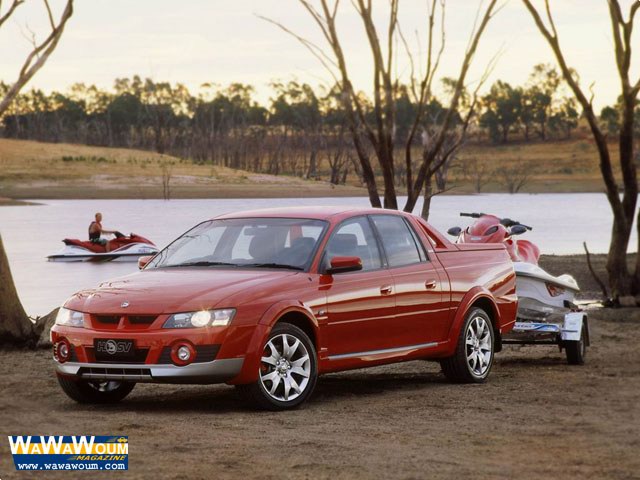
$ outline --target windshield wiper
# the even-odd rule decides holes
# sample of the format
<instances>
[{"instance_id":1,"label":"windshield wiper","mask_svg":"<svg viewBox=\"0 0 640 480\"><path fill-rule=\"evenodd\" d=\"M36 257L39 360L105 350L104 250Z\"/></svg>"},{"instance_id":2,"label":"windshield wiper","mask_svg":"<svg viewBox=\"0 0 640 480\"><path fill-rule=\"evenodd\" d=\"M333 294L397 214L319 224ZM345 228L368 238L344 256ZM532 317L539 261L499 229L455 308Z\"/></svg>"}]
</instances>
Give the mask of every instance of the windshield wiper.
<instances>
[{"instance_id":1,"label":"windshield wiper","mask_svg":"<svg viewBox=\"0 0 640 480\"><path fill-rule=\"evenodd\" d=\"M237 266L245 267L266 268L274 268L289 269L303 271L305 268L293 265L276 263L254 263L252 264L241 264Z\"/></svg>"},{"instance_id":2,"label":"windshield wiper","mask_svg":"<svg viewBox=\"0 0 640 480\"><path fill-rule=\"evenodd\" d=\"M192 262L176 264L164 265L159 266L162 267L181 267L202 266L231 266L235 267L239 266L238 264L226 262L199 261L195 262Z\"/></svg>"}]
</instances>

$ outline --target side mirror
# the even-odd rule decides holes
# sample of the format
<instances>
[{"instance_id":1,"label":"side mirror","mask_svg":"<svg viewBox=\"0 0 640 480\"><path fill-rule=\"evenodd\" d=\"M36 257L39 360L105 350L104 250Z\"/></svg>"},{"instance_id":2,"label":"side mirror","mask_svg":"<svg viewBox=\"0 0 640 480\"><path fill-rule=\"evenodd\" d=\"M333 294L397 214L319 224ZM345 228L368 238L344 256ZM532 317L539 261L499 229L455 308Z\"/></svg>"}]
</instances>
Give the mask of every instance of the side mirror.
<instances>
[{"instance_id":1,"label":"side mirror","mask_svg":"<svg viewBox=\"0 0 640 480\"><path fill-rule=\"evenodd\" d=\"M327 269L327 273L330 274L342 273L361 270L363 269L361 257L353 256L345 256L343 257L333 257L330 262L330 268Z\"/></svg>"},{"instance_id":2,"label":"side mirror","mask_svg":"<svg viewBox=\"0 0 640 480\"><path fill-rule=\"evenodd\" d=\"M452 236L457 237L461 234L462 230L462 228L460 227L452 227L447 230L447 233Z\"/></svg>"},{"instance_id":3,"label":"side mirror","mask_svg":"<svg viewBox=\"0 0 640 480\"><path fill-rule=\"evenodd\" d=\"M141 270L150 262L153 257L154 256L143 256L138 258L138 268Z\"/></svg>"},{"instance_id":4,"label":"side mirror","mask_svg":"<svg viewBox=\"0 0 640 480\"><path fill-rule=\"evenodd\" d=\"M513 235L519 235L524 233L528 230L527 229L525 226L518 224L517 225L513 225L510 230L510 234Z\"/></svg>"}]
</instances>

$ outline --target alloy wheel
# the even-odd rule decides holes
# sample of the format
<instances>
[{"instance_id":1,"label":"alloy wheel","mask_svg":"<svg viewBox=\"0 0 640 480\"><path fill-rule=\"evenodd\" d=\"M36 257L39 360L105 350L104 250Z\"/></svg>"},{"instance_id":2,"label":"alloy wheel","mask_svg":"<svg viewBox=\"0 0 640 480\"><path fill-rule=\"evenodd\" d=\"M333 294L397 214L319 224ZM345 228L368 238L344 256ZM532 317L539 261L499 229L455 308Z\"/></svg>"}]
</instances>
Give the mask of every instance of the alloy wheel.
<instances>
[{"instance_id":1,"label":"alloy wheel","mask_svg":"<svg viewBox=\"0 0 640 480\"><path fill-rule=\"evenodd\" d=\"M486 319L477 315L468 324L465 341L468 367L472 374L478 377L484 376L490 367L493 353L492 348L492 329Z\"/></svg>"},{"instance_id":2,"label":"alloy wheel","mask_svg":"<svg viewBox=\"0 0 640 480\"><path fill-rule=\"evenodd\" d=\"M296 399L304 392L308 385L311 374L311 361L309 353L304 344L293 335L284 333L272 337L266 344L261 360L260 381L265 391L271 398L283 402L288 402Z\"/></svg>"}]
</instances>

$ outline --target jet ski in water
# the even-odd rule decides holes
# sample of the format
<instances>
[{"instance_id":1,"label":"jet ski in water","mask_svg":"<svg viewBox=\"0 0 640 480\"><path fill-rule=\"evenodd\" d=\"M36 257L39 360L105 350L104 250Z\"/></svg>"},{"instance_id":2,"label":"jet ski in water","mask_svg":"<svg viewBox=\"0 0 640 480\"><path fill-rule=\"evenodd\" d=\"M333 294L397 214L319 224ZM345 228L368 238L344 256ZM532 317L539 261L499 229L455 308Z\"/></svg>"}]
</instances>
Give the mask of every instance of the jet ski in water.
<instances>
[{"instance_id":1,"label":"jet ski in water","mask_svg":"<svg viewBox=\"0 0 640 480\"><path fill-rule=\"evenodd\" d=\"M108 261L127 262L136 262L140 256L155 255L159 250L154 243L147 239L133 233L127 236L117 232L116 237L108 242L109 249L108 253L105 246L88 241L76 239L63 239L65 247L57 253L47 257L49 261L60 262L104 262Z\"/></svg>"},{"instance_id":2,"label":"jet ski in water","mask_svg":"<svg viewBox=\"0 0 640 480\"><path fill-rule=\"evenodd\" d=\"M583 364L589 342L589 334L587 316L575 303L575 296L580 290L576 281L571 275L566 274L555 277L538 266L540 254L539 247L527 240L513 238L533 229L517 221L482 213L461 213L460 216L474 218L474 222L466 228L453 227L448 230L449 234L456 237L456 243L500 243L504 244L513 262L516 279L516 293L518 297L518 317L512 332L503 338L504 344L554 344L565 350L569 364Z\"/></svg>"}]
</instances>

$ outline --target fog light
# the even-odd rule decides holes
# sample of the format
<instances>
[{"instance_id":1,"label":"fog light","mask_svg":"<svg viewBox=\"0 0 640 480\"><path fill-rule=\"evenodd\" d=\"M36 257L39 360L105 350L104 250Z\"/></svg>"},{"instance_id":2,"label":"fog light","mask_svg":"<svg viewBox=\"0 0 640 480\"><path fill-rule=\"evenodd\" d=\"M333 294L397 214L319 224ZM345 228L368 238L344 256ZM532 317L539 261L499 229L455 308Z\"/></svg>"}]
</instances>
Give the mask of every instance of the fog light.
<instances>
[{"instance_id":1,"label":"fog light","mask_svg":"<svg viewBox=\"0 0 640 480\"><path fill-rule=\"evenodd\" d=\"M191 344L187 342L179 342L181 343L174 344L171 350L171 359L174 364L180 366L185 366L191 363L195 360L196 354L195 348Z\"/></svg>"},{"instance_id":2,"label":"fog light","mask_svg":"<svg viewBox=\"0 0 640 480\"><path fill-rule=\"evenodd\" d=\"M182 361L184 362L188 362L191 356L191 354L187 346L183 346L178 349L177 354L178 358Z\"/></svg>"},{"instance_id":3,"label":"fog light","mask_svg":"<svg viewBox=\"0 0 640 480\"><path fill-rule=\"evenodd\" d=\"M63 363L67 362L70 358L71 349L69 343L64 339L57 342L54 346L54 357L59 363Z\"/></svg>"}]
</instances>

